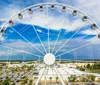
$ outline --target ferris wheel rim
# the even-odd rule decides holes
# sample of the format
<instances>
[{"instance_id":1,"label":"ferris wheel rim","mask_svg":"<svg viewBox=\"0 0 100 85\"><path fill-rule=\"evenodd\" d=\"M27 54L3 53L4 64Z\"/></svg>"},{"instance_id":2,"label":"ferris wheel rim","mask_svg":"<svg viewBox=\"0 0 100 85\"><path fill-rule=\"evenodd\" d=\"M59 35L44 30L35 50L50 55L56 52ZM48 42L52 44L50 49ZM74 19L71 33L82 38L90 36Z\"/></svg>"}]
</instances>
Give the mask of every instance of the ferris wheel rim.
<instances>
[{"instance_id":1,"label":"ferris wheel rim","mask_svg":"<svg viewBox=\"0 0 100 85\"><path fill-rule=\"evenodd\" d=\"M60 7L63 6L65 6L71 9L72 10L76 10L81 13L83 14L81 15L86 15L91 21L95 22L90 18L89 18L90 17L85 14L86 13L80 12L82 11L78 9L69 5L64 4L60 3L48 2L46 3L41 3L33 5L30 6L25 8L14 15L15 16L24 11L25 11L30 8L34 8L35 6L46 5L53 5L51 4L56 5L60 5ZM8 21L5 23L6 24ZM1 36L3 35L2 33ZM13 19L13 16L12 17ZM96 25L97 25L97 24L96 23ZM2 28L1 27L1 29L2 29Z\"/></svg>"},{"instance_id":2,"label":"ferris wheel rim","mask_svg":"<svg viewBox=\"0 0 100 85\"><path fill-rule=\"evenodd\" d=\"M73 10L77 10L79 14L80 12L80 15L85 16L89 17L87 18L91 20L90 21L94 24L96 24L97 28L99 28L100 31L100 26L95 22L97 21L95 21L88 15L79 9L75 7L73 7L70 5L56 2L47 2L45 3L41 3L32 5L25 8L19 11L10 17L10 20L12 20L12 18L16 16L20 13L24 11L29 9L30 8L34 8L35 6L46 5L53 5L51 4L56 5L65 6L66 7ZM1 30L3 28L5 24L7 24L9 20L5 22L1 27Z\"/></svg>"}]
</instances>

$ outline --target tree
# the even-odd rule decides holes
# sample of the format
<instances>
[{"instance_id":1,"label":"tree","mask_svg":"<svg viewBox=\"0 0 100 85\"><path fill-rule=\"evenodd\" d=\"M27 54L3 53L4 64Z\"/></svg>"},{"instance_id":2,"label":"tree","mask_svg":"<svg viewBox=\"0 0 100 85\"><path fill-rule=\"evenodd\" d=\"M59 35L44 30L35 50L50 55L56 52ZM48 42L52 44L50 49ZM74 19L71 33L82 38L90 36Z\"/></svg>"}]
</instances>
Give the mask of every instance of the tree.
<instances>
[{"instance_id":1,"label":"tree","mask_svg":"<svg viewBox=\"0 0 100 85\"><path fill-rule=\"evenodd\" d=\"M81 67L78 67L76 68L82 71L85 71L85 68Z\"/></svg>"},{"instance_id":2,"label":"tree","mask_svg":"<svg viewBox=\"0 0 100 85\"><path fill-rule=\"evenodd\" d=\"M49 77L50 81L51 84L52 81L52 77Z\"/></svg>"},{"instance_id":3,"label":"tree","mask_svg":"<svg viewBox=\"0 0 100 85\"><path fill-rule=\"evenodd\" d=\"M26 85L24 84L28 83L28 79L26 77L21 83L21 85Z\"/></svg>"},{"instance_id":4,"label":"tree","mask_svg":"<svg viewBox=\"0 0 100 85\"><path fill-rule=\"evenodd\" d=\"M93 75L81 75L80 78L81 82L90 82L95 81L95 76Z\"/></svg>"},{"instance_id":5,"label":"tree","mask_svg":"<svg viewBox=\"0 0 100 85\"><path fill-rule=\"evenodd\" d=\"M33 80L30 80L28 85L32 85Z\"/></svg>"},{"instance_id":6,"label":"tree","mask_svg":"<svg viewBox=\"0 0 100 85\"><path fill-rule=\"evenodd\" d=\"M88 82L90 80L85 76L87 75L82 75L78 78L80 78L80 82Z\"/></svg>"},{"instance_id":7,"label":"tree","mask_svg":"<svg viewBox=\"0 0 100 85\"><path fill-rule=\"evenodd\" d=\"M57 77L56 77L56 81L57 83L59 78Z\"/></svg>"},{"instance_id":8,"label":"tree","mask_svg":"<svg viewBox=\"0 0 100 85\"><path fill-rule=\"evenodd\" d=\"M70 75L72 76L68 77L69 82L75 82L76 78L77 79L76 75Z\"/></svg>"},{"instance_id":9,"label":"tree","mask_svg":"<svg viewBox=\"0 0 100 85\"><path fill-rule=\"evenodd\" d=\"M46 85L46 80L47 80L46 76L44 77L45 81L45 85Z\"/></svg>"},{"instance_id":10,"label":"tree","mask_svg":"<svg viewBox=\"0 0 100 85\"><path fill-rule=\"evenodd\" d=\"M96 82L100 82L100 78L97 78L96 76L95 81Z\"/></svg>"},{"instance_id":11,"label":"tree","mask_svg":"<svg viewBox=\"0 0 100 85\"><path fill-rule=\"evenodd\" d=\"M97 78L93 75L89 75L87 76L91 81L95 81L95 78Z\"/></svg>"},{"instance_id":12,"label":"tree","mask_svg":"<svg viewBox=\"0 0 100 85\"><path fill-rule=\"evenodd\" d=\"M6 78L2 83L1 85L10 85L11 79L7 77Z\"/></svg>"},{"instance_id":13,"label":"tree","mask_svg":"<svg viewBox=\"0 0 100 85\"><path fill-rule=\"evenodd\" d=\"M90 64L87 64L86 68L87 66L88 70L90 68Z\"/></svg>"},{"instance_id":14,"label":"tree","mask_svg":"<svg viewBox=\"0 0 100 85\"><path fill-rule=\"evenodd\" d=\"M10 85L9 79L8 81L7 79L3 81L1 85Z\"/></svg>"},{"instance_id":15,"label":"tree","mask_svg":"<svg viewBox=\"0 0 100 85\"><path fill-rule=\"evenodd\" d=\"M16 85L14 82L10 85Z\"/></svg>"}]
</instances>

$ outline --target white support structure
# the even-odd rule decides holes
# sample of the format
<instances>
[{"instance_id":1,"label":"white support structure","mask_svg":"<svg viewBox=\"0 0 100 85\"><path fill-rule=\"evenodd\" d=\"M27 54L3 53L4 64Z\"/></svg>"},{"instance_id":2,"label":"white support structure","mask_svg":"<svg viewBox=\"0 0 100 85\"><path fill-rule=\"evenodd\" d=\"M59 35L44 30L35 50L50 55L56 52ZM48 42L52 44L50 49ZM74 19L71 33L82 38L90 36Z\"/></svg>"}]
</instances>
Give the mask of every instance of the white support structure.
<instances>
[{"instance_id":1,"label":"white support structure","mask_svg":"<svg viewBox=\"0 0 100 85\"><path fill-rule=\"evenodd\" d=\"M38 85L42 77L48 66L49 66L53 66L53 67L53 69L59 78L62 84L63 85L65 85L65 83L61 75L58 70L58 68L55 68L57 67L52 65L54 65L55 64L57 57L61 56L60 57L65 54L67 54L74 51L84 47L88 45L92 43L92 42L90 43L90 42L81 46L79 46L76 48L70 50L66 52L64 52L55 56L55 54L59 52L61 49L63 47L77 34L82 27L78 28L78 30L76 30L76 32L68 39L67 39L65 43L64 42L62 46L61 44L61 47L54 53L53 53L55 46L57 43L54 44L54 47L52 53L50 53L50 41L49 37L50 39L49 33L50 35L49 30L48 28L48 46L49 52L47 53L46 49L43 43L40 38L36 29L33 24L32 26L41 44L44 49L44 50L46 53L46 54L44 53L38 48L29 40L24 36L23 36L21 32L23 29L23 27L21 31L20 29L20 32L18 31L13 27L16 23L17 18L18 19L23 17L22 16L21 14L23 14L25 16L27 10L31 9L33 10L28 11L30 15L34 10L39 9L39 7L42 8L43 11L43 8L47 8L47 20L49 16L48 12L48 8L51 6L53 10L54 8L54 7L62 9L61 8L61 7L65 7L63 9L64 11L62 12L65 12L65 8L67 8L67 10L72 12L73 10L75 14L77 11L77 13L82 19L84 21L83 19L87 19L88 17L88 20L87 20L90 24L93 27L91 28L95 28L96 32L99 33L98 35L100 38L100 29L99 25L92 19L86 14L84 13L80 10L71 6L64 4L54 2L50 2L46 3L41 3L33 5L23 9L23 10L20 11L10 18L10 20L6 21L1 27L0 32L1 30L0 35L1 38L3 34L6 33L6 29L8 29L9 25L11 29L15 32L28 43L34 48L42 54L44 54L41 56L36 54L35 54L22 50L20 50L10 47L10 49L16 50L24 53L30 54L30 55L39 57L39 61L40 59L41 61L40 56L43 60L43 55L44 55L44 62L46 66L44 67L46 68L44 68L42 73L40 73L39 77L36 82L35 85ZM60 30L56 39L56 43L57 42L60 35L61 30ZM1 45L6 48L9 48L9 47ZM91 52L90 52L92 57L93 57ZM27 27L26 25L24 29L26 28ZM63 25L66 23L61 24ZM62 25L61 29L63 27ZM27 30L29 28L28 26ZM66 16L65 19L66 21ZM30 17L29 20L30 22ZM24 56L23 59L24 61ZM68 83L68 78L67 81ZM18 17L19 14L19 18ZM33 15L32 16L33 18Z\"/></svg>"},{"instance_id":2,"label":"white support structure","mask_svg":"<svg viewBox=\"0 0 100 85\"><path fill-rule=\"evenodd\" d=\"M62 84L62 85L66 85L65 84L63 80L62 77L59 73L56 67L54 65L54 69L58 76Z\"/></svg>"},{"instance_id":3,"label":"white support structure","mask_svg":"<svg viewBox=\"0 0 100 85\"><path fill-rule=\"evenodd\" d=\"M36 85L38 85L40 80L42 77L44 73L47 68L47 66L46 66L43 71L40 75L38 79L35 84Z\"/></svg>"}]
</instances>

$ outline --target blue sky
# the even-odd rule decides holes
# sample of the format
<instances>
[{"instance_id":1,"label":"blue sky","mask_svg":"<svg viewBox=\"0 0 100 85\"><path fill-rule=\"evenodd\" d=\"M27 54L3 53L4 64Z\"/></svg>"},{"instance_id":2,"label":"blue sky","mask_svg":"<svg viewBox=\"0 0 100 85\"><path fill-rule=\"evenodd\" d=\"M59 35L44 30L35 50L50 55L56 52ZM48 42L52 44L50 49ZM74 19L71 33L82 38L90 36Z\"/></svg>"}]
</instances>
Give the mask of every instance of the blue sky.
<instances>
[{"instance_id":1,"label":"blue sky","mask_svg":"<svg viewBox=\"0 0 100 85\"><path fill-rule=\"evenodd\" d=\"M34 47L29 44L31 43L27 43L25 39L24 39L20 36L14 30L15 30L20 33L23 36L35 46L39 49L45 53L45 50L43 50L43 46L42 46L34 29L35 28L40 38L43 43L45 49L48 50L48 29L49 27L50 36L49 34L50 40L51 51L52 51L53 47L60 30L61 30L61 32L56 45L55 48L54 52L59 49L61 45L65 43L80 27L82 29L67 43L59 50L55 56L76 48L83 45L88 43L92 41L94 43L90 45L75 51L62 55L62 59L90 59L93 57L95 59L100 59L99 55L100 55L99 51L100 49L99 50L100 43L99 45L99 40L96 36L97 33L93 30L90 29L91 25L88 23L84 23L79 16L75 16L75 17L72 16L70 11L67 11L70 13L63 13L58 9L54 9L56 10L52 12L49 8L48 13L48 18L46 18L46 10L45 8L43 12L38 11L40 10L35 10L34 13L34 15L29 16L29 15L24 17L23 20L16 20L14 26L13 25L14 31L11 27L8 27L7 29L7 33L2 36L1 39L2 40L1 45L6 46L14 48L18 50L24 50L28 52L33 54L37 54L41 56L43 56L42 54L37 51ZM11 16L15 14L19 11L28 6L40 3L49 2L57 2L67 4L77 8L84 12L94 19L98 24L99 25L100 24L99 15L100 15L99 10L100 12L99 5L99 0L96 1L92 0L51 0L53 1L49 0L26 0L0 0L0 10L3 10L1 11L0 12L0 25L1 25L6 22L5 21L9 20ZM9 49L4 47L1 47L0 54L1 59L23 59L23 54L22 52L10 49L10 53L9 54ZM29 59L37 59L37 57L35 57L26 53L25 54L28 60ZM94 6L97 6L97 9L95 10ZM74 53L77 57L78 58L75 58ZM66 18L65 23L64 21L65 17ZM92 50L92 55L91 53Z\"/></svg>"}]
</instances>

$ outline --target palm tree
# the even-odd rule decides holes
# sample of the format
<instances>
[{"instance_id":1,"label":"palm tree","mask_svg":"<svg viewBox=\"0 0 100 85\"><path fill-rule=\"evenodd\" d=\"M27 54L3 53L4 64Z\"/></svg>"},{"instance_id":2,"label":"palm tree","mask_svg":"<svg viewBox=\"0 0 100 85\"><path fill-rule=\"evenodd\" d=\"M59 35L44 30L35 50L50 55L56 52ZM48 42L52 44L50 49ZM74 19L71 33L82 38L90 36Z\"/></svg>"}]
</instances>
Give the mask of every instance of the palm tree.
<instances>
[{"instance_id":1,"label":"palm tree","mask_svg":"<svg viewBox=\"0 0 100 85\"><path fill-rule=\"evenodd\" d=\"M45 85L46 85L46 76L44 77L45 81Z\"/></svg>"},{"instance_id":2,"label":"palm tree","mask_svg":"<svg viewBox=\"0 0 100 85\"><path fill-rule=\"evenodd\" d=\"M51 85L52 81L52 77L49 77L50 81L50 85Z\"/></svg>"},{"instance_id":3,"label":"palm tree","mask_svg":"<svg viewBox=\"0 0 100 85\"><path fill-rule=\"evenodd\" d=\"M57 77L59 76L55 77L56 81L57 84L59 78Z\"/></svg>"}]
</instances>

